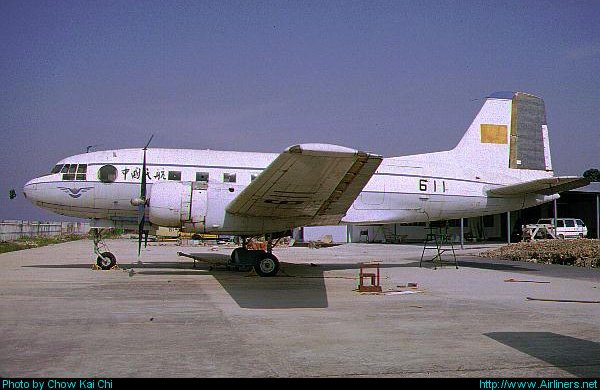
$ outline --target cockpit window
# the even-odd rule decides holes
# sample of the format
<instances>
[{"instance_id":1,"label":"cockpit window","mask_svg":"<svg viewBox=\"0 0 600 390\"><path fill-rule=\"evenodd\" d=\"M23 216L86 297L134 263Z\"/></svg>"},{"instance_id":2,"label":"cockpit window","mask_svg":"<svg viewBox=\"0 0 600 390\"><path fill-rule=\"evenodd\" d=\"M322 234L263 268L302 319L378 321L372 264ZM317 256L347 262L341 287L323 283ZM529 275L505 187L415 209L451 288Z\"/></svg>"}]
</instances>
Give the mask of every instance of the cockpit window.
<instances>
[{"instance_id":1,"label":"cockpit window","mask_svg":"<svg viewBox=\"0 0 600 390\"><path fill-rule=\"evenodd\" d=\"M52 171L59 171L63 174L61 179L67 181L77 180L79 181L86 180L87 164L66 164L62 166L58 165Z\"/></svg>"},{"instance_id":2,"label":"cockpit window","mask_svg":"<svg viewBox=\"0 0 600 390\"><path fill-rule=\"evenodd\" d=\"M52 169L51 174L55 174L60 172L63 166L62 164L59 164L57 165Z\"/></svg>"},{"instance_id":3,"label":"cockpit window","mask_svg":"<svg viewBox=\"0 0 600 390\"><path fill-rule=\"evenodd\" d=\"M87 164L79 164L77 170L76 180L86 180L87 166Z\"/></svg>"},{"instance_id":4,"label":"cockpit window","mask_svg":"<svg viewBox=\"0 0 600 390\"><path fill-rule=\"evenodd\" d=\"M114 182L117 178L118 173L117 168L111 165L103 165L98 171L98 179L102 182L106 183L110 183Z\"/></svg>"}]
</instances>

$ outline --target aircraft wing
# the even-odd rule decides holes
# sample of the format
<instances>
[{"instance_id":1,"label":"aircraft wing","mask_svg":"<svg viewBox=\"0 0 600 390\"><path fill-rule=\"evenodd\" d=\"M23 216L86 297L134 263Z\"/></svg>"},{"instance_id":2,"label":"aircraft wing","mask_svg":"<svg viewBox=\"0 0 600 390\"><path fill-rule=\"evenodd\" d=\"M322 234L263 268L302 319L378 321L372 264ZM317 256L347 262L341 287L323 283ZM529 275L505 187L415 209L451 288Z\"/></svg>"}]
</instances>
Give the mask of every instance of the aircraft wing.
<instances>
[{"instance_id":1,"label":"aircraft wing","mask_svg":"<svg viewBox=\"0 0 600 390\"><path fill-rule=\"evenodd\" d=\"M337 224L362 190L381 163L383 157L335 145L321 144L302 144L289 147L282 153L228 205L227 212L236 215L252 217L296 218L312 222Z\"/></svg>"},{"instance_id":2,"label":"aircraft wing","mask_svg":"<svg viewBox=\"0 0 600 390\"><path fill-rule=\"evenodd\" d=\"M535 180L517 184L499 187L488 190L488 194L498 196L515 196L529 194L533 194L550 195L584 186L590 183L589 179L581 177L564 176L566 177L552 177Z\"/></svg>"}]
</instances>

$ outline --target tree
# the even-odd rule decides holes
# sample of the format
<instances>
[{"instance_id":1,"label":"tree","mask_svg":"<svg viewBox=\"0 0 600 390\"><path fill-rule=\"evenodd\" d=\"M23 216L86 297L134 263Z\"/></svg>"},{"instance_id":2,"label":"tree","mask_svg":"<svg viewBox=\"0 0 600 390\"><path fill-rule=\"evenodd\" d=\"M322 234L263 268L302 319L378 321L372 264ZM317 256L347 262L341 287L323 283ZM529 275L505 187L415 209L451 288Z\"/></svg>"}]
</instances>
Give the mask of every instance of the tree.
<instances>
[{"instance_id":1,"label":"tree","mask_svg":"<svg viewBox=\"0 0 600 390\"><path fill-rule=\"evenodd\" d=\"M596 169L588 169L583 173L583 177L590 179L590 181L595 182L600 182L600 170Z\"/></svg>"}]
</instances>

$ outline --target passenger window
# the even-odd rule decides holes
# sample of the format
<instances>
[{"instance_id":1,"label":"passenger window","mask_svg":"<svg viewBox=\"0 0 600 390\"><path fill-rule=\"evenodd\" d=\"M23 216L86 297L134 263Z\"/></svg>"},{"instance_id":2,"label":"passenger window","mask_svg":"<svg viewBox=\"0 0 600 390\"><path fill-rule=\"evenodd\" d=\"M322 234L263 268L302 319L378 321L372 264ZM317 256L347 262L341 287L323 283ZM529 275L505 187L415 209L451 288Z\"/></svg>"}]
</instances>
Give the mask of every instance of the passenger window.
<instances>
[{"instance_id":1,"label":"passenger window","mask_svg":"<svg viewBox=\"0 0 600 390\"><path fill-rule=\"evenodd\" d=\"M575 225L574 220L566 220L565 223L566 223L566 227L575 227Z\"/></svg>"},{"instance_id":2,"label":"passenger window","mask_svg":"<svg viewBox=\"0 0 600 390\"><path fill-rule=\"evenodd\" d=\"M562 220L557 220L557 227L564 227L564 221Z\"/></svg>"},{"instance_id":3,"label":"passenger window","mask_svg":"<svg viewBox=\"0 0 600 390\"><path fill-rule=\"evenodd\" d=\"M71 164L69 168L68 173L72 174L76 173L77 169L77 164Z\"/></svg>"},{"instance_id":4,"label":"passenger window","mask_svg":"<svg viewBox=\"0 0 600 390\"><path fill-rule=\"evenodd\" d=\"M181 171L169 171L168 174L168 180L179 181L181 180Z\"/></svg>"},{"instance_id":5,"label":"passenger window","mask_svg":"<svg viewBox=\"0 0 600 390\"><path fill-rule=\"evenodd\" d=\"M208 182L209 178L209 173L207 172L196 172L196 181L199 181Z\"/></svg>"},{"instance_id":6,"label":"passenger window","mask_svg":"<svg viewBox=\"0 0 600 390\"><path fill-rule=\"evenodd\" d=\"M63 166L64 165L61 164L57 165L52 169L51 174L55 174L60 172Z\"/></svg>"},{"instance_id":7,"label":"passenger window","mask_svg":"<svg viewBox=\"0 0 600 390\"><path fill-rule=\"evenodd\" d=\"M98 178L101 182L106 183L111 183L115 181L116 181L118 173L117 169L114 166L110 165L104 165L99 169L98 174Z\"/></svg>"},{"instance_id":8,"label":"passenger window","mask_svg":"<svg viewBox=\"0 0 600 390\"><path fill-rule=\"evenodd\" d=\"M258 174L251 174L251 182L253 181L257 178Z\"/></svg>"},{"instance_id":9,"label":"passenger window","mask_svg":"<svg viewBox=\"0 0 600 390\"><path fill-rule=\"evenodd\" d=\"M236 174L228 173L224 173L223 176L223 182L228 183L235 183L236 181Z\"/></svg>"}]
</instances>

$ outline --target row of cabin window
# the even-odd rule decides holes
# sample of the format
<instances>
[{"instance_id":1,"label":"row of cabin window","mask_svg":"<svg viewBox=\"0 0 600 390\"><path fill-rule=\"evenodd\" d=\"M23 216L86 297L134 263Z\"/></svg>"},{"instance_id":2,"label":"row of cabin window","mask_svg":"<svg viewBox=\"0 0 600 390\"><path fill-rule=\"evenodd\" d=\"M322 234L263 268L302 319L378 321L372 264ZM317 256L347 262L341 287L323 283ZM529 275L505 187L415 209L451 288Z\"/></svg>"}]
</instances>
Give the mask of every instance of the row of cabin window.
<instances>
[{"instance_id":1,"label":"row of cabin window","mask_svg":"<svg viewBox=\"0 0 600 390\"><path fill-rule=\"evenodd\" d=\"M236 183L236 173L223 173L223 183ZM208 182L209 178L209 172L196 172L196 181ZM181 180L181 171L168 171L168 180ZM251 174L251 181L255 180L258 175L256 174Z\"/></svg>"},{"instance_id":2,"label":"row of cabin window","mask_svg":"<svg viewBox=\"0 0 600 390\"><path fill-rule=\"evenodd\" d=\"M181 171L169 171L167 176L168 180L179 181L181 180ZM236 183L236 174L232 173L223 173L223 182L228 183ZM209 178L209 172L196 172L196 181L208 182ZM254 179L256 175L253 175L252 181Z\"/></svg>"},{"instance_id":3,"label":"row of cabin window","mask_svg":"<svg viewBox=\"0 0 600 390\"><path fill-rule=\"evenodd\" d=\"M236 173L223 173L223 183L236 183ZM209 178L209 172L196 172L196 181L208 182ZM181 180L181 171L168 171L168 180L177 180L177 181ZM251 174L251 181L255 180L258 175L256 174Z\"/></svg>"},{"instance_id":4,"label":"row of cabin window","mask_svg":"<svg viewBox=\"0 0 600 390\"><path fill-rule=\"evenodd\" d=\"M86 180L87 164L67 164L61 165L59 164L54 167L51 173L63 173L62 180L68 181L77 180ZM117 172L116 168L112 166L103 166L99 171L99 177L102 182L112 182L116 180ZM236 173L223 173L223 182L228 183L236 183ZM179 181L181 180L181 171L168 171L168 180ZM207 182L209 178L209 172L196 172L196 181L202 181ZM255 174L251 174L251 182L258 176Z\"/></svg>"}]
</instances>

